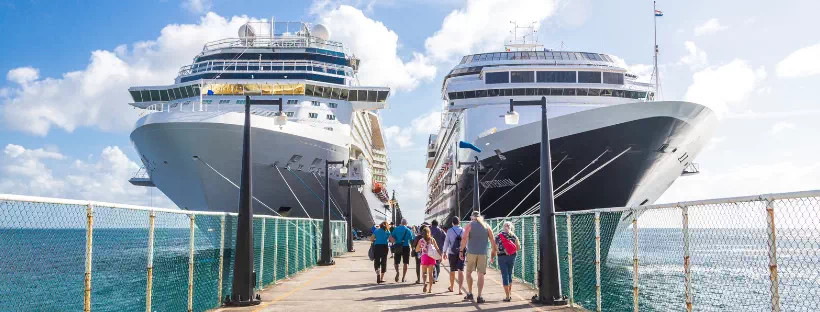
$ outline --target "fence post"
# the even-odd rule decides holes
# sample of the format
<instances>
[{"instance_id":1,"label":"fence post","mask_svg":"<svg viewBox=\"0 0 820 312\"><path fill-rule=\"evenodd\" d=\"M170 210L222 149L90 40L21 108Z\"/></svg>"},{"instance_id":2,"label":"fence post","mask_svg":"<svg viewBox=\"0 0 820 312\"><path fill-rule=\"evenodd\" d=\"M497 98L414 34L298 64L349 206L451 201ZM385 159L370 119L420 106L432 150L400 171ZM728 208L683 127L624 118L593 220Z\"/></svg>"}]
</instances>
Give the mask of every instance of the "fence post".
<instances>
[{"instance_id":1,"label":"fence post","mask_svg":"<svg viewBox=\"0 0 820 312\"><path fill-rule=\"evenodd\" d=\"M595 264L596 286L596 301L597 307L596 311L600 312L602 310L601 293L601 279L600 268L601 262L600 249L601 245L600 236L600 212L595 212L594 215L595 239Z\"/></svg>"},{"instance_id":2,"label":"fence post","mask_svg":"<svg viewBox=\"0 0 820 312\"><path fill-rule=\"evenodd\" d=\"M295 237L296 235L295 242L295 247L296 253L294 258L296 262L296 271L297 273L301 271L301 267L299 253L299 239L300 235L299 234L300 220L296 220L295 229Z\"/></svg>"},{"instance_id":3,"label":"fence post","mask_svg":"<svg viewBox=\"0 0 820 312\"><path fill-rule=\"evenodd\" d=\"M86 208L87 212L86 244L84 285L84 311L87 312L91 310L91 285L92 267L93 225L93 205L89 203Z\"/></svg>"},{"instance_id":4,"label":"fence post","mask_svg":"<svg viewBox=\"0 0 820 312\"><path fill-rule=\"evenodd\" d=\"M291 223L286 219L284 220L286 221L285 228L285 248L286 246L285 253L286 251L285 258L285 277L286 279L289 275L289 256L290 252L289 247L289 227L288 223Z\"/></svg>"},{"instance_id":5,"label":"fence post","mask_svg":"<svg viewBox=\"0 0 820 312\"><path fill-rule=\"evenodd\" d=\"M218 283L217 288L218 286L217 292L218 296L217 297L217 306L220 306L222 303L222 297L223 273L224 249L226 215L222 215L220 222L220 235L219 258Z\"/></svg>"},{"instance_id":6,"label":"fence post","mask_svg":"<svg viewBox=\"0 0 820 312\"><path fill-rule=\"evenodd\" d=\"M188 312L193 312L193 288L194 266L194 257L195 225L194 223L195 217L194 213L189 215L190 221L190 226L189 259L188 286Z\"/></svg>"},{"instance_id":7,"label":"fence post","mask_svg":"<svg viewBox=\"0 0 820 312\"><path fill-rule=\"evenodd\" d=\"M639 271L638 248L638 239L637 210L632 209L632 213L633 243L633 308L634 312L639 312L639 286L638 282L639 274L638 276Z\"/></svg>"},{"instance_id":8,"label":"fence post","mask_svg":"<svg viewBox=\"0 0 820 312\"><path fill-rule=\"evenodd\" d=\"M152 289L153 267L154 245L155 219L155 211L151 210L149 213L149 227L148 240L147 263L147 274L146 297L146 312L152 312Z\"/></svg>"},{"instance_id":9,"label":"fence post","mask_svg":"<svg viewBox=\"0 0 820 312\"><path fill-rule=\"evenodd\" d=\"M768 250L770 279L771 303L771 308L773 312L780 312L779 293L779 280L778 273L777 254L776 233L774 211L775 205L773 200L768 200L766 209L767 213L769 243Z\"/></svg>"},{"instance_id":10,"label":"fence post","mask_svg":"<svg viewBox=\"0 0 820 312\"><path fill-rule=\"evenodd\" d=\"M261 234L260 247L259 270L257 281L257 285L258 284L257 288L262 289L263 283L264 256L265 247L266 219L267 218L262 218L262 225Z\"/></svg>"},{"instance_id":11,"label":"fence post","mask_svg":"<svg viewBox=\"0 0 820 312\"><path fill-rule=\"evenodd\" d=\"M683 242L684 264L684 283L686 311L691 312L693 308L692 304L691 281L690 256L689 245L690 241L688 223L689 219L688 214L688 206L681 207L682 211L682 226Z\"/></svg>"},{"instance_id":12,"label":"fence post","mask_svg":"<svg viewBox=\"0 0 820 312\"><path fill-rule=\"evenodd\" d=\"M569 282L568 286L569 298L569 306L574 306L574 290L573 263L572 230L571 215L567 213L566 217L567 229L567 246L568 268L568 276Z\"/></svg>"},{"instance_id":13,"label":"fence post","mask_svg":"<svg viewBox=\"0 0 820 312\"><path fill-rule=\"evenodd\" d=\"M526 253L525 252L525 246L526 238L524 234L525 227L524 226L526 223L526 217L520 218L521 222L520 226L521 230L521 241L520 243L521 247L521 251L519 253L519 257L521 260L521 280L525 283L527 282L526 277L526 271L527 273L525 258ZM501 245L500 248L504 248ZM500 230L503 231L503 228Z\"/></svg>"}]
</instances>

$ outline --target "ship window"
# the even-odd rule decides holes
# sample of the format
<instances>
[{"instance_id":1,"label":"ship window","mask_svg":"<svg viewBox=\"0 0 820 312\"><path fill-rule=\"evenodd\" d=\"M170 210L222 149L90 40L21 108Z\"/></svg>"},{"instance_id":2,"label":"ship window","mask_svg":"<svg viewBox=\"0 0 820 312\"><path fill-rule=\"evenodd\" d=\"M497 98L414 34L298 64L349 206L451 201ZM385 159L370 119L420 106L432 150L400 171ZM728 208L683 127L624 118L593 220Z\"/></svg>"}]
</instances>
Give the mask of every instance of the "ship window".
<instances>
[{"instance_id":1,"label":"ship window","mask_svg":"<svg viewBox=\"0 0 820 312\"><path fill-rule=\"evenodd\" d=\"M516 96L522 96L526 94L526 89L522 88L515 88L517 89L513 89L513 95Z\"/></svg>"},{"instance_id":2,"label":"ship window","mask_svg":"<svg viewBox=\"0 0 820 312\"><path fill-rule=\"evenodd\" d=\"M161 99L159 94L159 90L150 90L150 94L152 99L152 101L160 101Z\"/></svg>"},{"instance_id":3,"label":"ship window","mask_svg":"<svg viewBox=\"0 0 820 312\"><path fill-rule=\"evenodd\" d=\"M483 97L487 97L487 90L476 90L476 97L480 97L479 98Z\"/></svg>"},{"instance_id":4,"label":"ship window","mask_svg":"<svg viewBox=\"0 0 820 312\"><path fill-rule=\"evenodd\" d=\"M314 86L309 84L305 86L305 95L308 96L314 96Z\"/></svg>"},{"instance_id":5,"label":"ship window","mask_svg":"<svg viewBox=\"0 0 820 312\"><path fill-rule=\"evenodd\" d=\"M336 120L336 116L331 114L327 114L329 115L326 115L327 120Z\"/></svg>"},{"instance_id":6,"label":"ship window","mask_svg":"<svg viewBox=\"0 0 820 312\"><path fill-rule=\"evenodd\" d=\"M464 94L464 98L466 99L475 98L476 93L473 89L472 91L465 91Z\"/></svg>"},{"instance_id":7,"label":"ship window","mask_svg":"<svg viewBox=\"0 0 820 312\"><path fill-rule=\"evenodd\" d=\"M167 90L160 90L160 97L162 101L169 101L169 98Z\"/></svg>"},{"instance_id":8,"label":"ship window","mask_svg":"<svg viewBox=\"0 0 820 312\"><path fill-rule=\"evenodd\" d=\"M553 52L549 51L546 51L545 54L545 59L552 60L550 59L554 59Z\"/></svg>"},{"instance_id":9,"label":"ship window","mask_svg":"<svg viewBox=\"0 0 820 312\"><path fill-rule=\"evenodd\" d=\"M142 102L142 97L140 92L138 91L129 91L135 103L138 102Z\"/></svg>"},{"instance_id":10,"label":"ship window","mask_svg":"<svg viewBox=\"0 0 820 312\"><path fill-rule=\"evenodd\" d=\"M589 89L588 94L588 96L599 96L601 92L601 90L599 89Z\"/></svg>"},{"instance_id":11,"label":"ship window","mask_svg":"<svg viewBox=\"0 0 820 312\"><path fill-rule=\"evenodd\" d=\"M576 72L572 71L538 71L537 74L537 82L542 83L576 83Z\"/></svg>"},{"instance_id":12,"label":"ship window","mask_svg":"<svg viewBox=\"0 0 820 312\"><path fill-rule=\"evenodd\" d=\"M357 90L350 90L349 96L348 100L351 101L358 101L358 95Z\"/></svg>"},{"instance_id":13,"label":"ship window","mask_svg":"<svg viewBox=\"0 0 820 312\"><path fill-rule=\"evenodd\" d=\"M471 55L467 56L466 64L467 63L473 62L472 61L473 57L475 56L472 55Z\"/></svg>"},{"instance_id":14,"label":"ship window","mask_svg":"<svg viewBox=\"0 0 820 312\"><path fill-rule=\"evenodd\" d=\"M633 91L624 91L624 97L629 98L633 98L634 100L635 96L635 92Z\"/></svg>"},{"instance_id":15,"label":"ship window","mask_svg":"<svg viewBox=\"0 0 820 312\"><path fill-rule=\"evenodd\" d=\"M624 84L624 75L621 73L603 72L603 83L612 84Z\"/></svg>"},{"instance_id":16,"label":"ship window","mask_svg":"<svg viewBox=\"0 0 820 312\"><path fill-rule=\"evenodd\" d=\"M318 118L318 113L309 113L309 118Z\"/></svg>"},{"instance_id":17,"label":"ship window","mask_svg":"<svg viewBox=\"0 0 820 312\"><path fill-rule=\"evenodd\" d=\"M179 89L181 93L182 97L180 98L185 98L189 97L189 96L186 89L184 88L186 87L180 87Z\"/></svg>"},{"instance_id":18,"label":"ship window","mask_svg":"<svg viewBox=\"0 0 820 312\"><path fill-rule=\"evenodd\" d=\"M501 60L504 56L503 57L502 53L495 53L493 59L494 60Z\"/></svg>"},{"instance_id":19,"label":"ship window","mask_svg":"<svg viewBox=\"0 0 820 312\"><path fill-rule=\"evenodd\" d=\"M579 96L587 96L588 94L588 90L586 89L576 89L576 95Z\"/></svg>"},{"instance_id":20,"label":"ship window","mask_svg":"<svg viewBox=\"0 0 820 312\"><path fill-rule=\"evenodd\" d=\"M487 72L489 73L485 73L485 83L488 84L509 83L509 72Z\"/></svg>"},{"instance_id":21,"label":"ship window","mask_svg":"<svg viewBox=\"0 0 820 312\"><path fill-rule=\"evenodd\" d=\"M297 104L298 104L298 100L294 99L289 99L291 100L287 100L286 104L292 104L290 105Z\"/></svg>"},{"instance_id":22,"label":"ship window","mask_svg":"<svg viewBox=\"0 0 820 312\"><path fill-rule=\"evenodd\" d=\"M601 83L601 72L583 71L579 71L578 74L578 82L581 83Z\"/></svg>"},{"instance_id":23,"label":"ship window","mask_svg":"<svg viewBox=\"0 0 820 312\"><path fill-rule=\"evenodd\" d=\"M512 89L505 89L503 90L504 92L503 96L512 96L513 94L513 93Z\"/></svg>"},{"instance_id":24,"label":"ship window","mask_svg":"<svg viewBox=\"0 0 820 312\"><path fill-rule=\"evenodd\" d=\"M583 60L584 58L582 54L577 52L576 51L575 55L578 60Z\"/></svg>"},{"instance_id":25,"label":"ship window","mask_svg":"<svg viewBox=\"0 0 820 312\"><path fill-rule=\"evenodd\" d=\"M624 91L622 90L613 90L613 97L624 97Z\"/></svg>"},{"instance_id":26,"label":"ship window","mask_svg":"<svg viewBox=\"0 0 820 312\"><path fill-rule=\"evenodd\" d=\"M529 54L529 58L532 59L536 59L537 57L537 53L534 51L530 51Z\"/></svg>"},{"instance_id":27,"label":"ship window","mask_svg":"<svg viewBox=\"0 0 820 312\"><path fill-rule=\"evenodd\" d=\"M170 100L173 100L177 99L177 98L174 93L174 90L173 89L169 89L167 90Z\"/></svg>"},{"instance_id":28,"label":"ship window","mask_svg":"<svg viewBox=\"0 0 820 312\"><path fill-rule=\"evenodd\" d=\"M320 102L318 101L311 101L312 106L320 106Z\"/></svg>"},{"instance_id":29,"label":"ship window","mask_svg":"<svg viewBox=\"0 0 820 312\"><path fill-rule=\"evenodd\" d=\"M469 56L465 56L461 59L460 64L462 64L466 63L467 57Z\"/></svg>"},{"instance_id":30,"label":"ship window","mask_svg":"<svg viewBox=\"0 0 820 312\"><path fill-rule=\"evenodd\" d=\"M342 89L341 92L340 96L340 100L348 100L349 94L349 90L347 89Z\"/></svg>"},{"instance_id":31,"label":"ship window","mask_svg":"<svg viewBox=\"0 0 820 312\"><path fill-rule=\"evenodd\" d=\"M367 91L367 101L370 102L377 102L378 94L377 96L377 91L376 91L371 90Z\"/></svg>"},{"instance_id":32,"label":"ship window","mask_svg":"<svg viewBox=\"0 0 820 312\"><path fill-rule=\"evenodd\" d=\"M515 71L511 72L511 82L514 83L529 83L534 82L535 78L534 77L534 72L532 71Z\"/></svg>"},{"instance_id":33,"label":"ship window","mask_svg":"<svg viewBox=\"0 0 820 312\"><path fill-rule=\"evenodd\" d=\"M644 92L636 92L636 95L637 99L642 99L646 98L646 94L648 93Z\"/></svg>"},{"instance_id":34,"label":"ship window","mask_svg":"<svg viewBox=\"0 0 820 312\"><path fill-rule=\"evenodd\" d=\"M314 91L314 96L319 97L326 97L325 94L326 88L321 86L315 86Z\"/></svg>"},{"instance_id":35,"label":"ship window","mask_svg":"<svg viewBox=\"0 0 820 312\"><path fill-rule=\"evenodd\" d=\"M180 90L180 88L175 88L173 89L172 89L174 93L176 99L180 99L182 98L182 94Z\"/></svg>"},{"instance_id":36,"label":"ship window","mask_svg":"<svg viewBox=\"0 0 820 312\"><path fill-rule=\"evenodd\" d=\"M288 117L292 117L294 116L294 112L285 112L286 116Z\"/></svg>"},{"instance_id":37,"label":"ship window","mask_svg":"<svg viewBox=\"0 0 820 312\"><path fill-rule=\"evenodd\" d=\"M238 100L237 99L236 104L242 104L242 105L246 104L246 100Z\"/></svg>"},{"instance_id":38,"label":"ship window","mask_svg":"<svg viewBox=\"0 0 820 312\"><path fill-rule=\"evenodd\" d=\"M221 100L220 99L219 104L229 104L230 102L230 100Z\"/></svg>"},{"instance_id":39,"label":"ship window","mask_svg":"<svg viewBox=\"0 0 820 312\"><path fill-rule=\"evenodd\" d=\"M388 96L389 92L387 91L378 91L378 102L385 102Z\"/></svg>"},{"instance_id":40,"label":"ship window","mask_svg":"<svg viewBox=\"0 0 820 312\"><path fill-rule=\"evenodd\" d=\"M566 88L565 90L564 88L563 95L566 96L575 96L575 89L573 88Z\"/></svg>"},{"instance_id":41,"label":"ship window","mask_svg":"<svg viewBox=\"0 0 820 312\"><path fill-rule=\"evenodd\" d=\"M336 108L338 107L337 103L329 103L327 104L329 108Z\"/></svg>"},{"instance_id":42,"label":"ship window","mask_svg":"<svg viewBox=\"0 0 820 312\"><path fill-rule=\"evenodd\" d=\"M601 91L600 97L601 96L610 96L611 98L612 94L612 90L610 89L604 89L602 90Z\"/></svg>"},{"instance_id":43,"label":"ship window","mask_svg":"<svg viewBox=\"0 0 820 312\"><path fill-rule=\"evenodd\" d=\"M331 93L330 99L337 99L338 101L340 94L340 89L338 88L332 88Z\"/></svg>"},{"instance_id":44,"label":"ship window","mask_svg":"<svg viewBox=\"0 0 820 312\"><path fill-rule=\"evenodd\" d=\"M545 59L545 52L541 51L539 52L537 52L538 59Z\"/></svg>"},{"instance_id":45,"label":"ship window","mask_svg":"<svg viewBox=\"0 0 820 312\"><path fill-rule=\"evenodd\" d=\"M361 102L367 101L367 90L358 90L358 97L359 101L363 101Z\"/></svg>"},{"instance_id":46,"label":"ship window","mask_svg":"<svg viewBox=\"0 0 820 312\"><path fill-rule=\"evenodd\" d=\"M555 88L551 89L551 95L554 96L559 96L563 95L563 89L558 88Z\"/></svg>"},{"instance_id":47,"label":"ship window","mask_svg":"<svg viewBox=\"0 0 820 312\"><path fill-rule=\"evenodd\" d=\"M456 97L457 93L455 92L449 92L448 95L448 99L456 99Z\"/></svg>"},{"instance_id":48,"label":"ship window","mask_svg":"<svg viewBox=\"0 0 820 312\"><path fill-rule=\"evenodd\" d=\"M550 94L550 89L548 88L541 88L539 89L538 90L538 94L536 95L543 96L549 96Z\"/></svg>"},{"instance_id":49,"label":"ship window","mask_svg":"<svg viewBox=\"0 0 820 312\"><path fill-rule=\"evenodd\" d=\"M493 97L499 96L499 90L497 89L491 89L489 90L488 91L488 96Z\"/></svg>"},{"instance_id":50,"label":"ship window","mask_svg":"<svg viewBox=\"0 0 820 312\"><path fill-rule=\"evenodd\" d=\"M143 103L144 102L148 102L152 101L150 94L151 93L147 90L143 90L141 91L140 91Z\"/></svg>"}]
</instances>

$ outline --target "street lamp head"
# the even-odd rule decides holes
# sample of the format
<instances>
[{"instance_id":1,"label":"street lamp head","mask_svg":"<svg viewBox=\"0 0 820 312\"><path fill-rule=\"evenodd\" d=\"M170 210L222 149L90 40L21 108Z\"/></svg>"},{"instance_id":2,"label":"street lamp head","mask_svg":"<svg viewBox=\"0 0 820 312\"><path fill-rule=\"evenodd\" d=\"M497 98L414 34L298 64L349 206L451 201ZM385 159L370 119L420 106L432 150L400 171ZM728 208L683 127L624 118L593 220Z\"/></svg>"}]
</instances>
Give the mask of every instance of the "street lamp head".
<instances>
[{"instance_id":1,"label":"street lamp head","mask_svg":"<svg viewBox=\"0 0 820 312\"><path fill-rule=\"evenodd\" d=\"M517 125L519 122L519 117L520 117L518 113L512 110L511 110L504 115L505 123L508 125Z\"/></svg>"}]
</instances>

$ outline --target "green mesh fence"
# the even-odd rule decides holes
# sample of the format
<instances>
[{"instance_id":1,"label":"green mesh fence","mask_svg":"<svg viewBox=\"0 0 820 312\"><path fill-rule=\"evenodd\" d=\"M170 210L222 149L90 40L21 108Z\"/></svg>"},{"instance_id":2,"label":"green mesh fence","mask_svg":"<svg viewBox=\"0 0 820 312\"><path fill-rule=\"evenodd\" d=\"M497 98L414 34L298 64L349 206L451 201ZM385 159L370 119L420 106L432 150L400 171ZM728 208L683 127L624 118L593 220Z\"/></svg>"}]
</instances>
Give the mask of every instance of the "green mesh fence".
<instances>
[{"instance_id":1,"label":"green mesh fence","mask_svg":"<svg viewBox=\"0 0 820 312\"><path fill-rule=\"evenodd\" d=\"M157 209L109 204L5 195L0 195L0 249L5 253L0 258L0 311L145 311L148 304L153 311L204 311L218 307L222 298L231 293L234 248L237 215ZM257 289L261 289L314 266L321 252L321 222L316 220L262 216L255 216L254 221L254 269L257 273ZM331 238L333 255L342 255L346 250L346 222L331 221Z\"/></svg>"}]
</instances>

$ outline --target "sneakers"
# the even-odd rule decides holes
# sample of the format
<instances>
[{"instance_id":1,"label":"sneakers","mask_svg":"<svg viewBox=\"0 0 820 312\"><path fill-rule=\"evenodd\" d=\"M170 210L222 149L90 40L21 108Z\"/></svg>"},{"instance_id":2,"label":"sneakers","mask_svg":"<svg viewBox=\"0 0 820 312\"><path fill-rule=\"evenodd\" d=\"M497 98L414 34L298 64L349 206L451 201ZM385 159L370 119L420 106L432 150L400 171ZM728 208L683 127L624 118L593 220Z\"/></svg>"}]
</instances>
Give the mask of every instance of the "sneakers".
<instances>
[{"instance_id":1,"label":"sneakers","mask_svg":"<svg viewBox=\"0 0 820 312\"><path fill-rule=\"evenodd\" d=\"M508 297L504 299L501 301L507 302L511 302L511 297Z\"/></svg>"},{"instance_id":2,"label":"sneakers","mask_svg":"<svg viewBox=\"0 0 820 312\"><path fill-rule=\"evenodd\" d=\"M469 300L472 301L473 299L474 298L472 293L468 293L464 298L465 300Z\"/></svg>"},{"instance_id":3,"label":"sneakers","mask_svg":"<svg viewBox=\"0 0 820 312\"><path fill-rule=\"evenodd\" d=\"M485 299L484 301L483 297L479 296L478 298L477 296L476 303L485 303Z\"/></svg>"}]
</instances>

